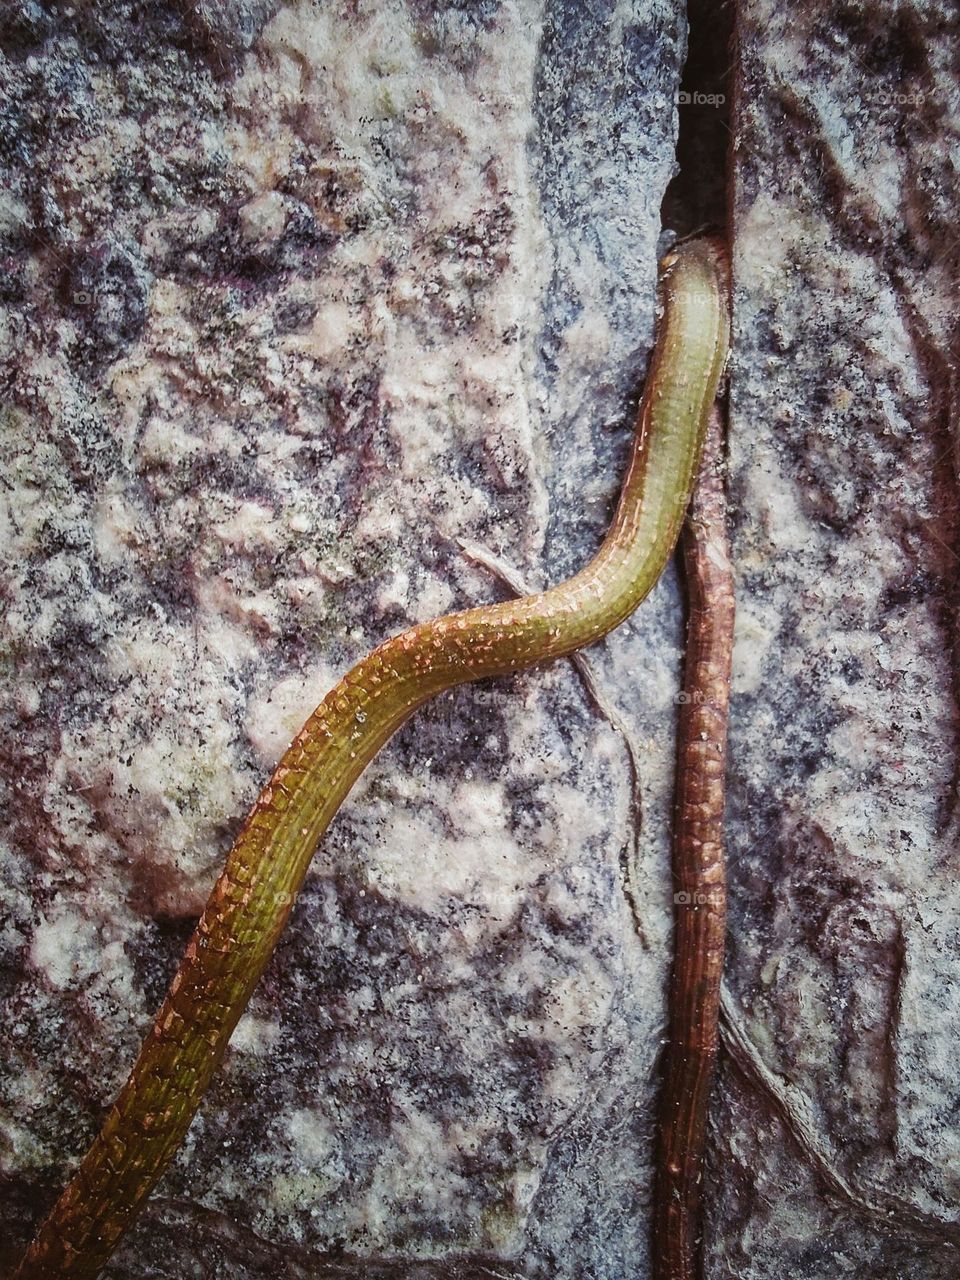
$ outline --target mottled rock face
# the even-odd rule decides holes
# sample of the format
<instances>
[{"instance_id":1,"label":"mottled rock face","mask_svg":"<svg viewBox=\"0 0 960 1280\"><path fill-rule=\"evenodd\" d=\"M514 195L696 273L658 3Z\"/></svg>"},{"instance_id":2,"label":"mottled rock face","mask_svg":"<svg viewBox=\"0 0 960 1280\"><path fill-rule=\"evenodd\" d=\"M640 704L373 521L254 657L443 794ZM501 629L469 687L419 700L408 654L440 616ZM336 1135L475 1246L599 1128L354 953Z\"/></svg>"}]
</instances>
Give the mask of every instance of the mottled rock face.
<instances>
[{"instance_id":1,"label":"mottled rock face","mask_svg":"<svg viewBox=\"0 0 960 1280\"><path fill-rule=\"evenodd\" d=\"M671 172L683 27L676 3L287 6L238 3L9 7L3 17L0 359L3 363L0 494L5 555L2 909L4 1065L0 1119L4 1233L12 1253L65 1180L123 1079L232 838L274 762L313 705L356 657L407 623L502 595L502 584L458 544L466 538L537 584L570 573L596 548L617 489L652 329L659 201ZM400 1259L448 1259L422 1274L645 1275L653 1066L661 1030L669 919L666 838L680 626L676 583L670 574L639 616L594 654L599 680L628 720L643 762L645 824L637 852L625 745L567 665L445 696L410 723L364 777L324 842L285 936L184 1148L110 1274L132 1277L274 1274L280 1257L291 1274L365 1274L396 1274Z\"/></svg>"},{"instance_id":2,"label":"mottled rock face","mask_svg":"<svg viewBox=\"0 0 960 1280\"><path fill-rule=\"evenodd\" d=\"M956 660L957 509L955 388L957 267L955 9L941 4L782 7L755 1L740 8L741 77L735 175L735 327L730 436L738 605L730 784L731 946L727 970L731 1009L755 1047L724 1072L715 1128L712 1275L744 1277L869 1275L924 1280L957 1272L958 1128L956 873Z\"/></svg>"},{"instance_id":3,"label":"mottled rock face","mask_svg":"<svg viewBox=\"0 0 960 1280\"><path fill-rule=\"evenodd\" d=\"M671 172L684 27L679 3L278 5L274 0L65 6L22 1L1 14L0 515L4 552L0 1021L5 1051L0 1080L1 1270L63 1183L123 1080L242 817L307 712L355 658L405 624L503 594L483 552L535 585L570 574L596 548L616 492L652 328L659 204ZM709 1169L707 1277L937 1280L957 1274L956 603L956 14L945 4L795 6L739 5L739 87L733 171L735 326L730 444L738 618L728 811L731 891L725 1039ZM368 770L324 841L285 934L185 1146L109 1273L118 1277L475 1277L646 1277L653 1091L669 948L668 826L680 625L677 583L670 572L637 616L591 655L599 685L621 712L641 762L644 821L637 845L626 745L567 665L457 691L420 712Z\"/></svg>"}]
</instances>

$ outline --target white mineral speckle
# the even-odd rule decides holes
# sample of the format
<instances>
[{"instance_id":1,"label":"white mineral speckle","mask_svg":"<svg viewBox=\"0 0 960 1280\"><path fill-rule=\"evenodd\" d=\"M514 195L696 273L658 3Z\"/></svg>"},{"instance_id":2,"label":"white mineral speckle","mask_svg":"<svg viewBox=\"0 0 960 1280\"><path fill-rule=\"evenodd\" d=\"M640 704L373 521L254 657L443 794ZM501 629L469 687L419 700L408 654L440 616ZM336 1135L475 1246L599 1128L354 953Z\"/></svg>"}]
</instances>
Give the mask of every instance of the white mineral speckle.
<instances>
[{"instance_id":1,"label":"white mineral speckle","mask_svg":"<svg viewBox=\"0 0 960 1280\"><path fill-rule=\"evenodd\" d=\"M99 960L95 924L78 916L65 912L48 919L42 916L33 933L29 951L30 961L55 988L64 988L88 978L99 966Z\"/></svg>"}]
</instances>

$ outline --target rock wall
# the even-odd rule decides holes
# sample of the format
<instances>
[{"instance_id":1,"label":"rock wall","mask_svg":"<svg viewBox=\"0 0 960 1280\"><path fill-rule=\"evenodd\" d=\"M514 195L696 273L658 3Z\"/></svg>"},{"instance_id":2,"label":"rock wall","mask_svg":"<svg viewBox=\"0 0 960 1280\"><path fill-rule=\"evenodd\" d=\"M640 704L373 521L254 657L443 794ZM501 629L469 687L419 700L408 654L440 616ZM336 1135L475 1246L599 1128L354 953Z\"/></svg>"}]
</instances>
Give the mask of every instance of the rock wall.
<instances>
[{"instance_id":1,"label":"rock wall","mask_svg":"<svg viewBox=\"0 0 960 1280\"><path fill-rule=\"evenodd\" d=\"M229 3L10 7L5 16L4 98L2 515L5 547L2 911L5 1057L0 1108L4 1235L11 1256L62 1185L123 1080L234 834L288 739L337 676L378 641L413 621L504 595L505 585L481 560L493 555L533 584L567 575L597 547L617 492L652 333L659 202L674 167L675 89L686 34L678 3L384 3L334 6ZM284 1266L367 1276L417 1258L551 1277L645 1272L654 1066L662 1027L670 896L666 861L674 705L682 634L677 584L671 573L639 616L595 653L596 680L625 718L643 765L645 823L639 837L626 743L568 664L445 696L416 716L367 773L324 841L286 933L183 1149L109 1273L118 1276L254 1275Z\"/></svg>"},{"instance_id":2,"label":"rock wall","mask_svg":"<svg viewBox=\"0 0 960 1280\"><path fill-rule=\"evenodd\" d=\"M122 1082L243 815L308 710L359 655L413 621L567 575L598 546L617 491L652 333L660 205L672 173L686 28L681 4L386 0L337 8L259 0L61 6L18 0L1 15L0 514L3 544L0 908L2 1271L63 1184ZM957 13L938 0L792 6L741 0L735 54L716 41L716 64L736 61L731 220L735 308L729 444L738 604L729 794L730 944L708 1176L707 1280L943 1279L957 1274L957 559ZM366 773L323 842L290 923L182 1151L108 1273L119 1278L200 1276L641 1278L649 1275L650 1157L670 939L669 810L681 633L680 592L672 568L635 618L589 654L600 702L570 664L459 690L419 712Z\"/></svg>"},{"instance_id":3,"label":"rock wall","mask_svg":"<svg viewBox=\"0 0 960 1280\"><path fill-rule=\"evenodd\" d=\"M957 284L957 11L939 4L781 6L750 0L739 8L740 59L734 163L735 326L730 441L738 604L729 788L730 946L727 966L729 1045L714 1124L711 1276L830 1278L847 1275L934 1280L958 1273L958 1216L957 893Z\"/></svg>"}]
</instances>

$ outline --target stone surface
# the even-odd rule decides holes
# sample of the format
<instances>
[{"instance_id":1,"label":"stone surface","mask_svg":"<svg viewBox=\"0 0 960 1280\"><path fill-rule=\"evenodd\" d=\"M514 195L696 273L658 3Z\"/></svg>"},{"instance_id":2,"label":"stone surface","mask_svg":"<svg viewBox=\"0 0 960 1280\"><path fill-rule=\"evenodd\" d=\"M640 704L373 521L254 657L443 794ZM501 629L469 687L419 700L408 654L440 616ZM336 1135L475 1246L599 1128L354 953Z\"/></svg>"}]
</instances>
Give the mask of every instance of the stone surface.
<instances>
[{"instance_id":1,"label":"stone surface","mask_svg":"<svg viewBox=\"0 0 960 1280\"><path fill-rule=\"evenodd\" d=\"M783 5L753 0L739 7L741 63L735 152L735 328L730 437L738 601L730 780L731 946L727 969L732 1027L714 1128L710 1278L873 1276L930 1280L957 1275L960 1243L957 887L957 487L958 105L956 7L939 3Z\"/></svg>"},{"instance_id":2,"label":"stone surface","mask_svg":"<svg viewBox=\"0 0 960 1280\"><path fill-rule=\"evenodd\" d=\"M0 1272L68 1175L125 1075L232 837L280 751L312 706L357 656L406 623L503 594L476 547L536 585L573 571L598 544L616 491L651 333L660 201L670 176L684 35L679 3L382 3L335 8L261 0L71 7L20 0L2 13L0 517L4 550L0 885ZM957 821L957 15L947 3L781 5L741 3L733 203L735 322L730 448L739 605L729 799L731 910L725 1040L711 1134L707 1278L937 1280L958 1274ZM637 849L626 745L568 665L459 691L425 708L371 766L325 839L289 927L183 1150L109 1274L134 1277L645 1277L655 1072L669 941L668 817L681 618L672 571L637 616L591 655L599 685L622 714L640 755L645 816Z\"/></svg>"},{"instance_id":3,"label":"stone surface","mask_svg":"<svg viewBox=\"0 0 960 1280\"><path fill-rule=\"evenodd\" d=\"M598 544L616 493L652 332L659 203L673 167L674 93L686 35L675 0L599 4L251 3L40 5L24 0L3 13L1 514L4 546L2 931L1 1236L10 1255L64 1182L123 1079L244 812L307 712L354 659L404 624L501 595L503 586L459 545L476 543L537 584L577 568ZM286 1274L611 1276L645 1275L653 1069L661 1031L669 922L667 831L680 624L677 584L669 573L639 616L596 652L597 679L625 716L642 756L645 821L637 861L626 746L567 664L441 698L408 725L364 777L324 841L284 939L236 1034L222 1072L152 1206L108 1270L113 1277Z\"/></svg>"}]
</instances>

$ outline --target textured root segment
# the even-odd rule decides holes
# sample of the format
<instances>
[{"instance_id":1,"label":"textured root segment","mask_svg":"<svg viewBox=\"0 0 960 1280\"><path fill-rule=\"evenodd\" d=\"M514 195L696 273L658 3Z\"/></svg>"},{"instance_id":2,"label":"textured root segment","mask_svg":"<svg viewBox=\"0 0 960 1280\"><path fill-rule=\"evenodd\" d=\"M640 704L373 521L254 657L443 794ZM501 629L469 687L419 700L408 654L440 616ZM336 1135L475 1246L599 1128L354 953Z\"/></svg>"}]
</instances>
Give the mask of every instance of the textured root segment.
<instances>
[{"instance_id":1,"label":"textured root segment","mask_svg":"<svg viewBox=\"0 0 960 1280\"><path fill-rule=\"evenodd\" d=\"M699 1273L702 1183L708 1102L716 1055L726 916L726 881L723 840L725 758L734 618L734 588L729 553L721 463L722 435L719 411L712 411L699 476L684 537L684 557L689 599L689 616L683 692L679 720L674 847L675 954L670 996L670 1039L666 1055L660 1117L660 1142L654 1224L654 1259L656 1280L693 1280Z\"/></svg>"},{"instance_id":2,"label":"textured root segment","mask_svg":"<svg viewBox=\"0 0 960 1280\"><path fill-rule=\"evenodd\" d=\"M140 1055L102 1130L29 1248L13 1280L93 1280L181 1143L238 1020L273 950L320 837L362 769L404 720L430 696L466 681L514 671L569 653L600 638L629 615L654 585L673 549L693 485L708 414L725 363L729 327L723 250L712 240L692 241L667 258L662 274L663 316L640 412L632 456L613 523L596 557L574 578L541 594L445 617L394 636L355 666L325 698L286 753L252 811L230 854Z\"/></svg>"}]
</instances>

